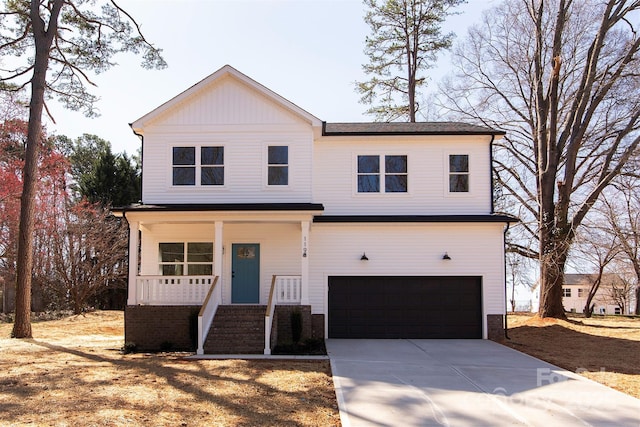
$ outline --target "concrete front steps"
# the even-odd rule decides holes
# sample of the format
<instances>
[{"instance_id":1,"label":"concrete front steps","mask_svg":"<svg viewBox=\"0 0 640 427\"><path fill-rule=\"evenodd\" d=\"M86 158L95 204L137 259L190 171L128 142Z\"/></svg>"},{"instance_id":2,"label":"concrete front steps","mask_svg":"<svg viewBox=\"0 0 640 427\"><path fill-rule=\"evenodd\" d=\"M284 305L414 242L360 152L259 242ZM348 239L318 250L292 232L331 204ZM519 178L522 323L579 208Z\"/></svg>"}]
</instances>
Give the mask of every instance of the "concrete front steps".
<instances>
[{"instance_id":1,"label":"concrete front steps","mask_svg":"<svg viewBox=\"0 0 640 427\"><path fill-rule=\"evenodd\" d=\"M266 306L260 305L223 305L218 307L208 335L204 343L204 354L262 354L264 350L264 323Z\"/></svg>"}]
</instances>

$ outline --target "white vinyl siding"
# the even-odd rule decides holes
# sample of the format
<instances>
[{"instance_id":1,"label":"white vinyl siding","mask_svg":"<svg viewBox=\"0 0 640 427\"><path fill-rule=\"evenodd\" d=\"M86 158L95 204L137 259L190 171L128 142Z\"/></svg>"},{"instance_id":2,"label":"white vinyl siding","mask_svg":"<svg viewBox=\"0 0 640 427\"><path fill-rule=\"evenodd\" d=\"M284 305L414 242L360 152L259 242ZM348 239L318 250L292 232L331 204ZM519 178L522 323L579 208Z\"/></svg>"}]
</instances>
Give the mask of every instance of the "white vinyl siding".
<instances>
[{"instance_id":1,"label":"white vinyl siding","mask_svg":"<svg viewBox=\"0 0 640 427\"><path fill-rule=\"evenodd\" d=\"M269 132L253 134L243 133L238 129L225 135L224 152L224 185L172 186L172 169L171 148L179 141L184 145L191 144L195 146L216 146L221 145L214 139L220 135L209 134L195 135L157 135L152 133L145 136L144 145L143 184L143 202L147 204L186 203L261 203L286 202L308 203L312 202L312 134L299 128L294 132L270 134ZM273 145L286 145L288 149L288 185L267 186L267 147ZM264 191L268 186L270 191Z\"/></svg>"},{"instance_id":2,"label":"white vinyl siding","mask_svg":"<svg viewBox=\"0 0 640 427\"><path fill-rule=\"evenodd\" d=\"M322 137L315 141L314 148L313 182L314 202L324 204L326 215L406 215L491 214L491 184L489 147L491 138L487 136L452 136L380 137ZM358 166L357 157L365 155L380 156L380 164L384 163L385 156L407 155L407 192L384 193L384 183L381 176L380 192L358 193ZM469 156L469 171L470 191L463 193L449 193L449 178L448 155L462 153Z\"/></svg>"},{"instance_id":3,"label":"white vinyl siding","mask_svg":"<svg viewBox=\"0 0 640 427\"><path fill-rule=\"evenodd\" d=\"M396 223L388 224L316 224L312 228L310 240L310 291L309 295L313 313L322 313L326 311L327 280L328 276L478 276L482 276L483 318L485 323L487 314L504 314L505 307L504 292L504 259L502 253L503 230L504 224L461 224L441 223L407 224ZM446 251L452 259L447 262L441 258ZM364 252L370 260L362 262L361 257Z\"/></svg>"}]
</instances>

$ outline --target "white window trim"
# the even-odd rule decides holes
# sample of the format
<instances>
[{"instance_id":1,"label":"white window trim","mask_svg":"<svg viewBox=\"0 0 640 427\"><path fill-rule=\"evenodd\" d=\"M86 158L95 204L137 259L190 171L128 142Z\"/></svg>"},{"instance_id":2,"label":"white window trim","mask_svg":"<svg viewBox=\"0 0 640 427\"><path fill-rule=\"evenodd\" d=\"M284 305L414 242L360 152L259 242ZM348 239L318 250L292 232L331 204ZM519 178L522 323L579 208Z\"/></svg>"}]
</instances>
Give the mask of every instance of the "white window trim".
<instances>
[{"instance_id":1,"label":"white window trim","mask_svg":"<svg viewBox=\"0 0 640 427\"><path fill-rule=\"evenodd\" d=\"M378 197L382 196L391 197L406 197L411 195L413 190L411 167L411 155L407 152L400 153L396 152L387 152L377 150L379 151L362 151L352 152L352 194L356 197L362 198L371 197ZM388 192L384 191L385 187L386 172L385 167L385 156L405 156L407 159L407 192ZM380 170L378 175L380 176L380 191L376 192L358 192L358 156L375 156L379 157L380 165Z\"/></svg>"},{"instance_id":2,"label":"white window trim","mask_svg":"<svg viewBox=\"0 0 640 427\"><path fill-rule=\"evenodd\" d=\"M292 148L292 144L284 142L281 140L276 140L272 141L265 141L263 147L263 155L262 164L263 170L262 174L263 180L262 186L264 190L269 191L286 190L292 188L293 179ZM270 185L268 182L269 165L268 148L276 146L287 147L287 158L288 162L286 166L288 167L288 177L286 185Z\"/></svg>"},{"instance_id":3,"label":"white window trim","mask_svg":"<svg viewBox=\"0 0 640 427\"><path fill-rule=\"evenodd\" d=\"M474 176L475 176L473 163L473 157L470 152L461 152L457 150L455 151L448 151L444 153L443 160L443 180L444 188L443 188L445 197L454 197L452 198L468 197L473 195L474 181ZM467 192L450 192L449 179L451 173L449 169L449 155L468 155L468 162L469 170L467 174L469 177L469 187Z\"/></svg>"},{"instance_id":4,"label":"white window trim","mask_svg":"<svg viewBox=\"0 0 640 427\"><path fill-rule=\"evenodd\" d=\"M219 191L227 188L228 182L227 166L228 168L227 155L228 151L225 143L212 141L202 141L194 142L182 141L179 143L169 143L167 159L169 174L168 172L167 190L190 191ZM222 166L224 170L223 175L224 185L201 185L201 147L222 147L224 152L224 160ZM179 147L194 147L196 152L195 167L196 171L195 176L195 185L173 185L173 148ZM210 165L203 165L206 167L212 166ZM186 168L191 166L184 165Z\"/></svg>"},{"instance_id":5,"label":"white window trim","mask_svg":"<svg viewBox=\"0 0 640 427\"><path fill-rule=\"evenodd\" d=\"M160 256L160 244L166 243L177 244L183 244L183 253L184 261L179 263L177 262L163 262L158 258L157 266L158 275L162 275L162 267L165 265L177 265L179 264L183 266L183 276L188 275L188 265L207 265L210 263L199 262L188 262L188 244L193 243L208 243L212 244L212 260L211 264L212 270L212 276L215 271L215 242L207 240L185 240L173 239L167 238L169 239L162 239L157 242L157 249L158 257Z\"/></svg>"}]
</instances>

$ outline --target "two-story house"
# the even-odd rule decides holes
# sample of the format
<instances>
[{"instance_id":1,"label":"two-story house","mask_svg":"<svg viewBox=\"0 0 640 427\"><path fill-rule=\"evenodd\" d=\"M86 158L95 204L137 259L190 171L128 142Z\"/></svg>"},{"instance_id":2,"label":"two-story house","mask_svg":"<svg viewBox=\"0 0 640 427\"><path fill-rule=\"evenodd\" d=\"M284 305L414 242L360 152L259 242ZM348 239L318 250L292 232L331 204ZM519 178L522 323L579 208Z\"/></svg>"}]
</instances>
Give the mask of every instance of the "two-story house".
<instances>
[{"instance_id":1,"label":"two-story house","mask_svg":"<svg viewBox=\"0 0 640 427\"><path fill-rule=\"evenodd\" d=\"M279 333L282 337L292 310L301 312L304 335L324 338L502 338L505 309L504 233L514 218L493 214L491 159L492 142L505 134L501 131L462 123L326 123L227 65L131 124L142 140L142 204L115 209L129 222L130 234L128 301L125 316L125 340L147 349L165 347L184 348L197 341L198 352L269 352ZM258 313L259 321L250 325L242 311ZM245 336L259 328L260 343Z\"/></svg>"},{"instance_id":2,"label":"two-story house","mask_svg":"<svg viewBox=\"0 0 640 427\"><path fill-rule=\"evenodd\" d=\"M606 273L600 278L601 282L591 302L593 309L593 314L629 314L629 308L632 300L633 292L628 285L627 286L619 275L611 273ZM595 282L598 278L598 274L595 273L591 274L564 274L563 297L563 303L566 311L577 313L583 313L589 293Z\"/></svg>"}]
</instances>

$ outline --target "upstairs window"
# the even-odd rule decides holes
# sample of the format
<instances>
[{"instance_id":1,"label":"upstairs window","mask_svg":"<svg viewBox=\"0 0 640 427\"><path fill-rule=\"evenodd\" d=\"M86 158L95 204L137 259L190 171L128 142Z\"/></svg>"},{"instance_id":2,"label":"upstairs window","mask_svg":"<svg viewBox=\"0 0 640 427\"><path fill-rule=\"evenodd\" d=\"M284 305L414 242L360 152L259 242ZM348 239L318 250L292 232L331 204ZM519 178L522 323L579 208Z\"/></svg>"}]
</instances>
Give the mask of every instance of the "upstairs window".
<instances>
[{"instance_id":1,"label":"upstairs window","mask_svg":"<svg viewBox=\"0 0 640 427\"><path fill-rule=\"evenodd\" d=\"M377 193L381 192L390 193L406 193L408 189L408 180L407 155L390 155L384 156L384 161L381 162L381 156L375 155L359 155L357 158L357 183L358 193Z\"/></svg>"},{"instance_id":2,"label":"upstairs window","mask_svg":"<svg viewBox=\"0 0 640 427\"><path fill-rule=\"evenodd\" d=\"M469 155L461 155L449 155L449 192L454 193L469 192Z\"/></svg>"},{"instance_id":3,"label":"upstairs window","mask_svg":"<svg viewBox=\"0 0 640 427\"><path fill-rule=\"evenodd\" d=\"M571 288L563 288L563 297L571 297Z\"/></svg>"},{"instance_id":4,"label":"upstairs window","mask_svg":"<svg viewBox=\"0 0 640 427\"><path fill-rule=\"evenodd\" d=\"M288 185L288 171L289 167L288 156L288 146L268 146L268 177L267 179L268 185L279 186L284 186Z\"/></svg>"},{"instance_id":5,"label":"upstairs window","mask_svg":"<svg viewBox=\"0 0 640 427\"><path fill-rule=\"evenodd\" d=\"M195 185L196 168L195 147L173 147L173 185Z\"/></svg>"},{"instance_id":6,"label":"upstairs window","mask_svg":"<svg viewBox=\"0 0 640 427\"><path fill-rule=\"evenodd\" d=\"M164 276L203 275L212 275L213 271L213 243L207 242L173 242L169 243L159 243L159 261L160 273Z\"/></svg>"},{"instance_id":7,"label":"upstairs window","mask_svg":"<svg viewBox=\"0 0 640 427\"><path fill-rule=\"evenodd\" d=\"M224 147L201 147L201 185L224 185Z\"/></svg>"},{"instance_id":8,"label":"upstairs window","mask_svg":"<svg viewBox=\"0 0 640 427\"><path fill-rule=\"evenodd\" d=\"M380 190L380 167L379 156L365 155L361 156L358 156L358 193L379 192Z\"/></svg>"},{"instance_id":9,"label":"upstairs window","mask_svg":"<svg viewBox=\"0 0 640 427\"><path fill-rule=\"evenodd\" d=\"M390 155L385 157L385 192L407 192L408 185L407 184L407 155Z\"/></svg>"},{"instance_id":10,"label":"upstairs window","mask_svg":"<svg viewBox=\"0 0 640 427\"><path fill-rule=\"evenodd\" d=\"M195 147L173 147L172 158L172 168L173 166L172 182L174 186L191 186L200 185L204 186L215 185L224 185L224 147L218 146L209 146Z\"/></svg>"}]
</instances>

